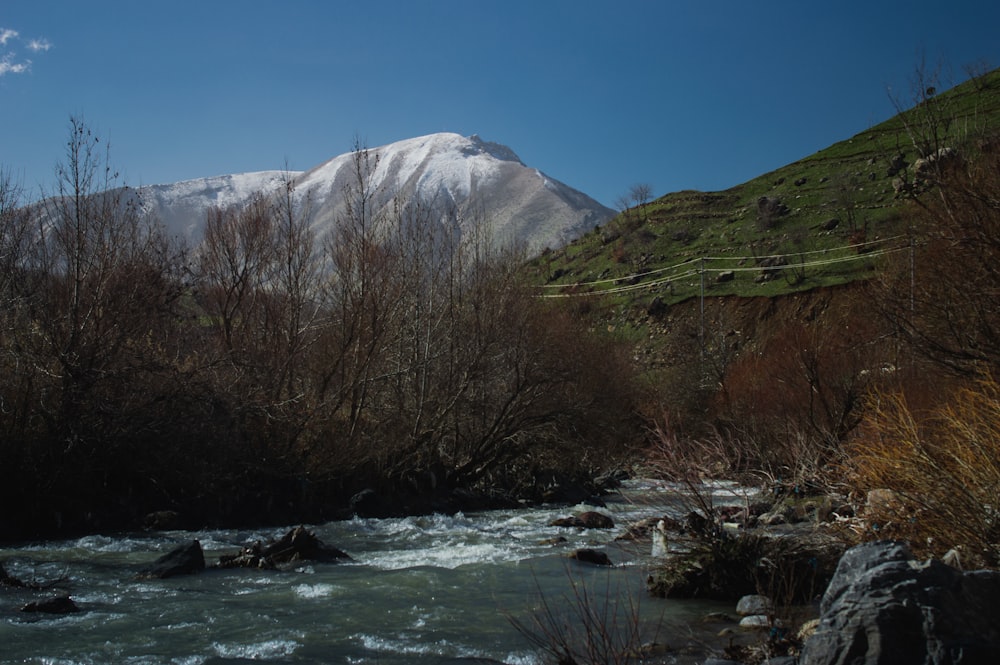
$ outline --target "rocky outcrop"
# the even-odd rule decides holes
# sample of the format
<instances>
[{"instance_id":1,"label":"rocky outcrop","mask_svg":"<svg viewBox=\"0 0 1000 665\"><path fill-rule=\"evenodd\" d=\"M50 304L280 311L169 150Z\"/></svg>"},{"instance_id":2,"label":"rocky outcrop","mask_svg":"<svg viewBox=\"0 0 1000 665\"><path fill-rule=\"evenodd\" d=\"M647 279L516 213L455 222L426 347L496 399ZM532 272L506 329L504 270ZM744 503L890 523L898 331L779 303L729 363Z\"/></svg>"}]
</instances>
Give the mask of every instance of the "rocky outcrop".
<instances>
[{"instance_id":1,"label":"rocky outcrop","mask_svg":"<svg viewBox=\"0 0 1000 665\"><path fill-rule=\"evenodd\" d=\"M779 218L788 215L790 211L789 207L776 197L761 196L757 202L758 223L760 227L766 230L773 228Z\"/></svg>"},{"instance_id":2,"label":"rocky outcrop","mask_svg":"<svg viewBox=\"0 0 1000 665\"><path fill-rule=\"evenodd\" d=\"M930 665L991 664L1000 662L1000 626L995 609L1000 603L1000 571L962 572L939 561L916 562L905 544L889 541L861 544L844 553L821 603L821 618L815 632L805 643L800 661L801 665L887 665L897 663L920 663Z\"/></svg>"},{"instance_id":3,"label":"rocky outcrop","mask_svg":"<svg viewBox=\"0 0 1000 665\"><path fill-rule=\"evenodd\" d=\"M140 574L140 578L147 579L162 579L182 575L197 573L205 569L204 553L198 540L193 540L172 550L155 560L152 565Z\"/></svg>"}]
</instances>

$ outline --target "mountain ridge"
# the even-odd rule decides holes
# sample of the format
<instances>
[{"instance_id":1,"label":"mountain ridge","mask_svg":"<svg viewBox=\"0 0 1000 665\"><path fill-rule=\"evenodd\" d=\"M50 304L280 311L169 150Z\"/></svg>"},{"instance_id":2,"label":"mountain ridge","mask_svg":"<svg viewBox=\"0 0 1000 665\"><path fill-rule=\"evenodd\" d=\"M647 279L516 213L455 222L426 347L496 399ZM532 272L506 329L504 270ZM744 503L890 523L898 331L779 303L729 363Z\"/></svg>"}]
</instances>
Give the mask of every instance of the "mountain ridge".
<instances>
[{"instance_id":1,"label":"mountain ridge","mask_svg":"<svg viewBox=\"0 0 1000 665\"><path fill-rule=\"evenodd\" d=\"M388 206L395 196L452 206L467 226L485 216L499 242L522 244L532 255L548 247L559 247L612 218L616 213L585 194L536 169L525 165L514 150L502 144L486 141L477 135L466 137L453 133L439 133L406 139L374 148L365 148L374 165L369 176L379 206ZM205 215L211 206L240 205L256 192L268 194L290 181L300 202L310 196L310 224L315 228L329 228L343 212L343 193L356 184L356 173L352 173L355 151L338 155L305 171L268 171L223 175L141 187L138 191L146 211L156 215L171 234L197 241L204 226Z\"/></svg>"}]
</instances>

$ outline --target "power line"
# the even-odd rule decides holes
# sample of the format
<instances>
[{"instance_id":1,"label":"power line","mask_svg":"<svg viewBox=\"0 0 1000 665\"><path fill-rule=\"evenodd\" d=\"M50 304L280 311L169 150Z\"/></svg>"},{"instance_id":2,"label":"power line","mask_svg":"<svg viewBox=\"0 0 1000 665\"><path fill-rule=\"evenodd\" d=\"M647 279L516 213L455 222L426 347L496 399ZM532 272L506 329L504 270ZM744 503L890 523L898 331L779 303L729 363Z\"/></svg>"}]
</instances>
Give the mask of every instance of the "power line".
<instances>
[{"instance_id":1,"label":"power line","mask_svg":"<svg viewBox=\"0 0 1000 665\"><path fill-rule=\"evenodd\" d=\"M550 284L537 286L543 289L569 289L573 291L556 294L541 294L540 298L581 297L616 294L641 289L646 289L696 275L703 277L705 273L744 272L760 272L767 273L793 269L797 270L860 261L866 261L892 253L907 250L908 246L893 247L879 250L862 252L861 249L896 240L904 236L896 236L889 238L848 245L840 247L787 254L771 254L759 257L702 257L689 259L679 264L626 276L566 284ZM701 267L650 281L643 281L607 289L580 291L575 290L611 283L620 284L624 281L641 280L650 275L657 275L689 266L697 261ZM749 267L741 266L708 267L705 262L718 261L729 262L747 260L759 261L761 259L785 260L785 262L766 266L757 265ZM823 254L854 250L851 255L806 262L787 263L789 257L800 258L808 255Z\"/></svg>"}]
</instances>

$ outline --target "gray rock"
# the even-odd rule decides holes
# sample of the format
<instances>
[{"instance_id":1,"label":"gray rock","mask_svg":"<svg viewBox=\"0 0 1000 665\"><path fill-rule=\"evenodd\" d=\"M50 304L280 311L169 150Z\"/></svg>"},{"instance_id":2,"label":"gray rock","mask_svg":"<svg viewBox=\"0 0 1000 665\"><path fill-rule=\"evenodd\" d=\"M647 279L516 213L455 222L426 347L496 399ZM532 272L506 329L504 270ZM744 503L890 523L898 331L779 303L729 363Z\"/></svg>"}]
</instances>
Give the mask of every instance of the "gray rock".
<instances>
[{"instance_id":1,"label":"gray rock","mask_svg":"<svg viewBox=\"0 0 1000 665\"><path fill-rule=\"evenodd\" d=\"M548 526L561 527L577 528L596 529L611 529L616 526L612 518L602 513L595 511L587 511L576 516L559 518L551 522Z\"/></svg>"},{"instance_id":2,"label":"gray rock","mask_svg":"<svg viewBox=\"0 0 1000 665\"><path fill-rule=\"evenodd\" d=\"M735 278L735 272L732 270L721 271L717 276L715 280L719 283L724 283L733 281Z\"/></svg>"},{"instance_id":3,"label":"gray rock","mask_svg":"<svg viewBox=\"0 0 1000 665\"><path fill-rule=\"evenodd\" d=\"M789 522L783 513L775 511L776 512L769 512L762 515L758 518L758 523L765 526L775 526L785 524Z\"/></svg>"},{"instance_id":4,"label":"gray rock","mask_svg":"<svg viewBox=\"0 0 1000 665\"><path fill-rule=\"evenodd\" d=\"M608 556L605 552L588 548L585 548L577 550L570 554L570 558L586 563L602 566L612 566L613 564Z\"/></svg>"},{"instance_id":5,"label":"gray rock","mask_svg":"<svg viewBox=\"0 0 1000 665\"><path fill-rule=\"evenodd\" d=\"M205 569L204 553L198 540L194 540L180 546L155 560L151 566L140 575L140 577L161 579L181 575L197 573Z\"/></svg>"},{"instance_id":6,"label":"gray rock","mask_svg":"<svg viewBox=\"0 0 1000 665\"><path fill-rule=\"evenodd\" d=\"M7 574L2 565L0 565L0 587L24 587L28 586L22 581Z\"/></svg>"},{"instance_id":7,"label":"gray rock","mask_svg":"<svg viewBox=\"0 0 1000 665\"><path fill-rule=\"evenodd\" d=\"M935 560L917 563L904 543L882 541L858 545L844 554L822 600L820 621L815 633L806 641L800 660L801 665L888 665L896 663L917 663L929 665L992 664L1000 662L1000 626L995 609L1000 601L1000 571L962 572Z\"/></svg>"},{"instance_id":8,"label":"gray rock","mask_svg":"<svg viewBox=\"0 0 1000 665\"><path fill-rule=\"evenodd\" d=\"M21 607L19 611L26 612L36 612L52 614L65 614L77 612L81 610L69 596L59 596L43 600L30 602Z\"/></svg>"},{"instance_id":9,"label":"gray rock","mask_svg":"<svg viewBox=\"0 0 1000 665\"><path fill-rule=\"evenodd\" d=\"M767 596L755 594L747 595L740 598L737 604L736 613L742 616L768 614L772 609L772 605L771 601Z\"/></svg>"},{"instance_id":10,"label":"gray rock","mask_svg":"<svg viewBox=\"0 0 1000 665\"><path fill-rule=\"evenodd\" d=\"M797 665L798 661L797 657L791 656L779 656L773 657L765 661L765 665Z\"/></svg>"},{"instance_id":11,"label":"gray rock","mask_svg":"<svg viewBox=\"0 0 1000 665\"><path fill-rule=\"evenodd\" d=\"M373 489L364 489L351 497L349 504L349 511L354 515L361 518L383 518L391 516L392 512L387 501Z\"/></svg>"},{"instance_id":12,"label":"gray rock","mask_svg":"<svg viewBox=\"0 0 1000 665\"><path fill-rule=\"evenodd\" d=\"M745 630L750 630L767 629L771 627L771 622L768 616L764 615L750 615L742 618L739 623L739 627Z\"/></svg>"},{"instance_id":13,"label":"gray rock","mask_svg":"<svg viewBox=\"0 0 1000 665\"><path fill-rule=\"evenodd\" d=\"M309 561L325 563L339 563L353 560L348 554L338 548L326 544L303 526L299 526L289 531L280 539L265 545L258 541L245 547L238 554L221 556L216 567L223 568L241 568L274 569L281 565Z\"/></svg>"}]
</instances>

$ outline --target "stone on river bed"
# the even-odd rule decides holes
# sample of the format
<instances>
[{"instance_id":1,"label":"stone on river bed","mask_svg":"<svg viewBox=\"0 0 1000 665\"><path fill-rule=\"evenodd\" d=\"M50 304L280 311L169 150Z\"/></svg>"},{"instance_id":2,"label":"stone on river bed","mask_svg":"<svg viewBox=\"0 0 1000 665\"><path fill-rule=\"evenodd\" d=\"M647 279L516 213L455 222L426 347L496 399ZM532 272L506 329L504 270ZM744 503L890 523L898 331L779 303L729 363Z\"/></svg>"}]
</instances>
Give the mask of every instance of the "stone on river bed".
<instances>
[{"instance_id":1,"label":"stone on river bed","mask_svg":"<svg viewBox=\"0 0 1000 665\"><path fill-rule=\"evenodd\" d=\"M200 542L196 539L173 549L155 560L152 565L140 574L140 578L149 579L163 579L180 575L193 574L204 570L205 566L204 554Z\"/></svg>"},{"instance_id":2,"label":"stone on river bed","mask_svg":"<svg viewBox=\"0 0 1000 665\"><path fill-rule=\"evenodd\" d=\"M578 528L601 529L611 529L615 527L614 519L602 513L595 511L587 511L576 516L560 518L553 521L549 526L562 527Z\"/></svg>"},{"instance_id":3,"label":"stone on river bed","mask_svg":"<svg viewBox=\"0 0 1000 665\"><path fill-rule=\"evenodd\" d=\"M69 596L59 596L48 599L30 602L19 608L23 612L36 612L52 614L65 614L77 612L81 610Z\"/></svg>"}]
</instances>

